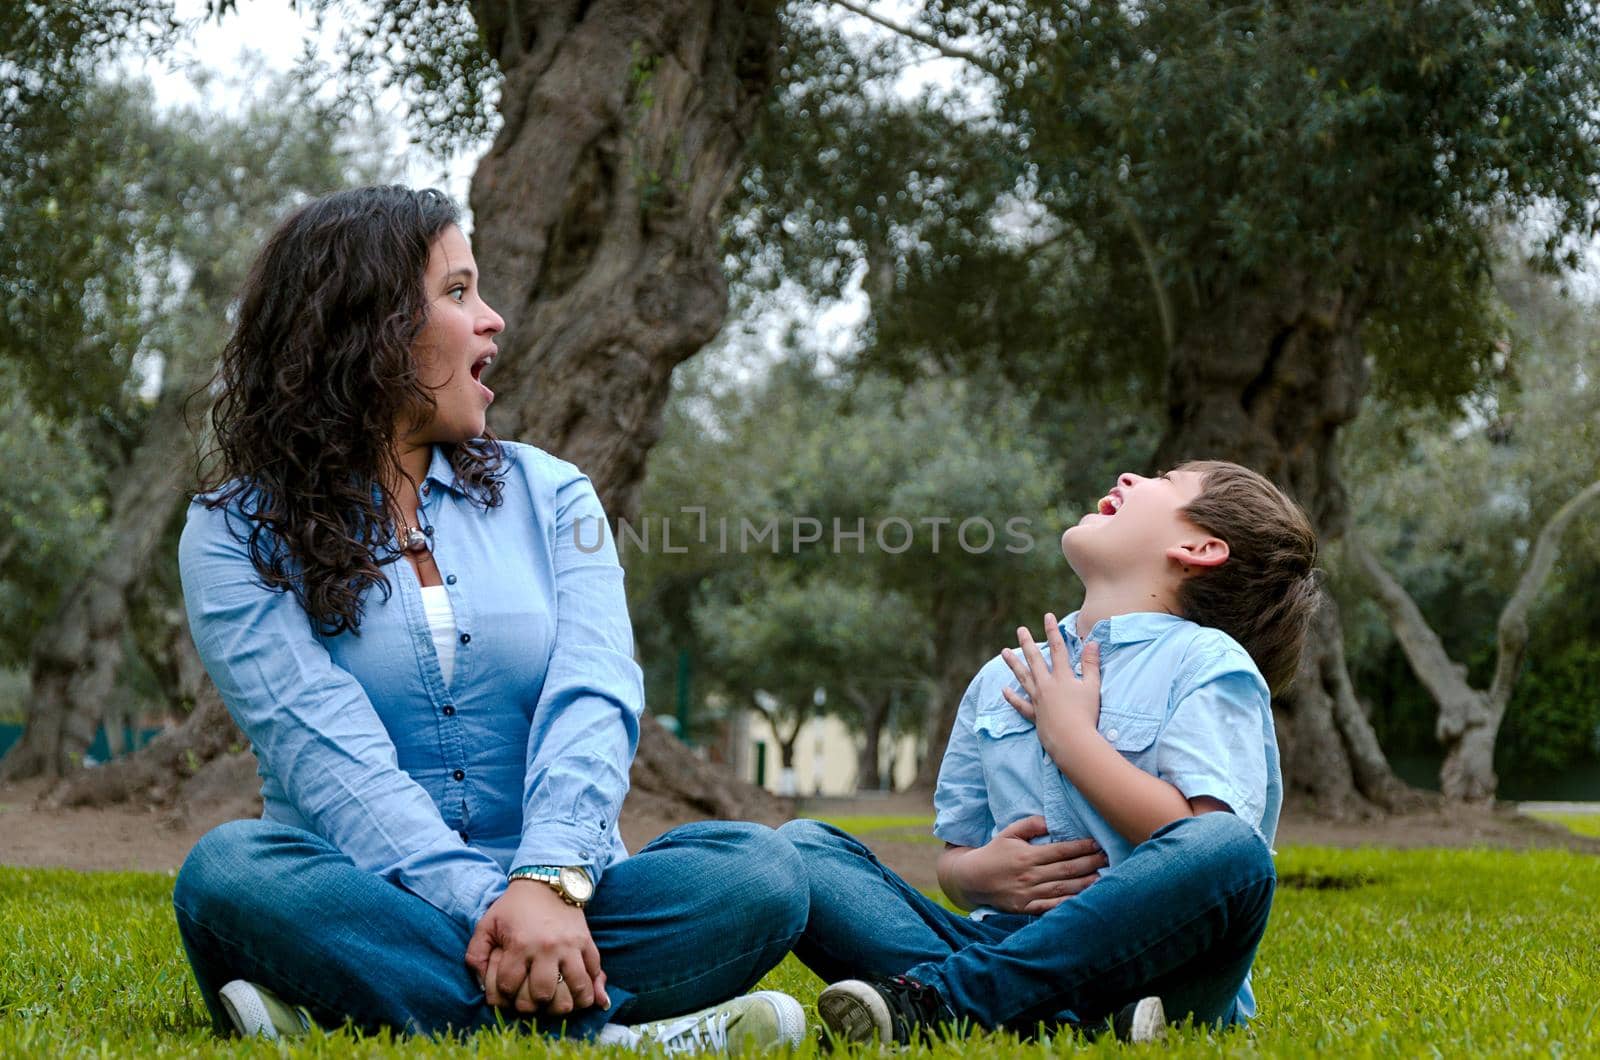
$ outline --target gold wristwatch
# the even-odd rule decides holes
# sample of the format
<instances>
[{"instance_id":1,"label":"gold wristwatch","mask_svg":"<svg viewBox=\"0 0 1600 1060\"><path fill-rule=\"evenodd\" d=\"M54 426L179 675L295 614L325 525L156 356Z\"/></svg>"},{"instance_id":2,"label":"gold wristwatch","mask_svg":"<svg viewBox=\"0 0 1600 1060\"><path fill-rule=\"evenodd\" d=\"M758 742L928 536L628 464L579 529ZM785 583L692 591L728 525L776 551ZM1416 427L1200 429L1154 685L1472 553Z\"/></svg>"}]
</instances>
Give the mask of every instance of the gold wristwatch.
<instances>
[{"instance_id":1,"label":"gold wristwatch","mask_svg":"<svg viewBox=\"0 0 1600 1060\"><path fill-rule=\"evenodd\" d=\"M583 908L593 896L594 885L587 871L582 866L524 866L514 869L509 875L510 880L525 879L536 880L551 886L567 904Z\"/></svg>"}]
</instances>

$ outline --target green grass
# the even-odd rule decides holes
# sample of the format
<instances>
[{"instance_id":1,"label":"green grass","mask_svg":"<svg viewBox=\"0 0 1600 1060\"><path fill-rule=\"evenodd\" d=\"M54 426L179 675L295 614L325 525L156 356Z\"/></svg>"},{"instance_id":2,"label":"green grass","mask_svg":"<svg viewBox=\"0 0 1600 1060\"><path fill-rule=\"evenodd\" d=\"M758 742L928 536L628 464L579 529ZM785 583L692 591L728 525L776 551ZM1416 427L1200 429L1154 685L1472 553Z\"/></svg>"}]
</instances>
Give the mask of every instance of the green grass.
<instances>
[{"instance_id":1,"label":"green grass","mask_svg":"<svg viewBox=\"0 0 1600 1060\"><path fill-rule=\"evenodd\" d=\"M933 835L931 830L934 820L933 815L840 815L821 819L870 842L879 839L925 844L942 845L942 841Z\"/></svg>"},{"instance_id":2,"label":"green grass","mask_svg":"<svg viewBox=\"0 0 1600 1060\"><path fill-rule=\"evenodd\" d=\"M875 832L916 828L925 830L931 829L934 819L932 815L844 815L821 818L827 822L858 836L867 836Z\"/></svg>"},{"instance_id":3,"label":"green grass","mask_svg":"<svg viewBox=\"0 0 1600 1060\"><path fill-rule=\"evenodd\" d=\"M1600 1048L1600 859L1568 852L1403 851L1285 848L1279 859L1282 887L1255 970L1262 1015L1250 1030L1218 1034L1190 1029L1176 1033L1159 1054L1172 1057L1267 1056L1397 1057L1482 1055L1595 1056ZM527 1057L594 1054L589 1047L527 1039L511 1032L483 1034L465 1043L358 1038L343 1032L316 1036L292 1049L212 1039L182 955L169 906L171 877L145 874L82 874L53 870L0 869L0 1057L95 1056ZM924 1051L937 1058L1119 1054L1123 1047L1062 1036L1049 1043L1021 1043L1007 1035L986 1035ZM791 958L764 983L813 1002L820 983Z\"/></svg>"},{"instance_id":4,"label":"green grass","mask_svg":"<svg viewBox=\"0 0 1600 1060\"><path fill-rule=\"evenodd\" d=\"M1585 836L1600 837L1600 814L1543 812L1528 814L1535 818L1564 826L1574 833Z\"/></svg>"}]
</instances>

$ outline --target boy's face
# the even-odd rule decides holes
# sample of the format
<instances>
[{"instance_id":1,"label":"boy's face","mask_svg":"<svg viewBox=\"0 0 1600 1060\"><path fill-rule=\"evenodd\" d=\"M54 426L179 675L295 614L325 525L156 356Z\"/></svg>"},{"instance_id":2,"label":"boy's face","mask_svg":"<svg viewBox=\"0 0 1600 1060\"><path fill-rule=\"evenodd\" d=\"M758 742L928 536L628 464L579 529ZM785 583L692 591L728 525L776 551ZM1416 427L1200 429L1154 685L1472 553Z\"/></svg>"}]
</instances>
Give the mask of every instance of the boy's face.
<instances>
[{"instance_id":1,"label":"boy's face","mask_svg":"<svg viewBox=\"0 0 1600 1060\"><path fill-rule=\"evenodd\" d=\"M1086 514L1063 534L1062 550L1069 563L1082 579L1110 575L1121 579L1146 573L1153 578L1170 576L1185 554L1182 550L1215 540L1180 513L1203 492L1203 477L1199 472L1178 470L1151 479L1130 473L1119 474L1116 486L1098 503L1097 511Z\"/></svg>"}]
</instances>

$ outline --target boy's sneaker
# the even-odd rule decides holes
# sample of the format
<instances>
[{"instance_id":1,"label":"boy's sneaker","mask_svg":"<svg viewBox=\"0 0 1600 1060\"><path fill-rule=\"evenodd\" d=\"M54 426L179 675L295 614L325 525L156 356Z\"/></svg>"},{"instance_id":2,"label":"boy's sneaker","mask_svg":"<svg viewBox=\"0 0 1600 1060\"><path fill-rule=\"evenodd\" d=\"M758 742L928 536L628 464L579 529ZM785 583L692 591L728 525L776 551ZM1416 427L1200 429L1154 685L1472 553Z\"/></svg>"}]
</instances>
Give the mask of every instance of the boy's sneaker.
<instances>
[{"instance_id":1,"label":"boy's sneaker","mask_svg":"<svg viewBox=\"0 0 1600 1060\"><path fill-rule=\"evenodd\" d=\"M904 976L869 980L842 980L824 988L817 1000L818 1014L826 1029L836 1040L851 1042L879 1041L909 1044L919 1036L932 1038L939 1028L956 1023L956 1016L934 988Z\"/></svg>"},{"instance_id":2,"label":"boy's sneaker","mask_svg":"<svg viewBox=\"0 0 1600 1060\"><path fill-rule=\"evenodd\" d=\"M311 1022L305 1010L288 1005L267 989L244 980L233 980L222 987L219 993L220 1000L239 1035L248 1038L258 1036L273 1040L302 1037L309 1032Z\"/></svg>"},{"instance_id":3,"label":"boy's sneaker","mask_svg":"<svg viewBox=\"0 0 1600 1060\"><path fill-rule=\"evenodd\" d=\"M1124 1006L1113 1019L1113 1032L1118 1040L1131 1043L1153 1042L1164 1039L1166 1031L1166 1022L1163 1004L1159 997L1150 996Z\"/></svg>"},{"instance_id":4,"label":"boy's sneaker","mask_svg":"<svg viewBox=\"0 0 1600 1060\"><path fill-rule=\"evenodd\" d=\"M601 1041L645 1047L658 1046L669 1054L683 1053L756 1051L777 1047L798 1047L804 1037L806 1021L803 1008L798 1001L786 994L774 991L757 991L682 1017L641 1024L601 1033ZM631 1031L636 1036L632 1043L623 1043L620 1032L624 1030Z\"/></svg>"}]
</instances>

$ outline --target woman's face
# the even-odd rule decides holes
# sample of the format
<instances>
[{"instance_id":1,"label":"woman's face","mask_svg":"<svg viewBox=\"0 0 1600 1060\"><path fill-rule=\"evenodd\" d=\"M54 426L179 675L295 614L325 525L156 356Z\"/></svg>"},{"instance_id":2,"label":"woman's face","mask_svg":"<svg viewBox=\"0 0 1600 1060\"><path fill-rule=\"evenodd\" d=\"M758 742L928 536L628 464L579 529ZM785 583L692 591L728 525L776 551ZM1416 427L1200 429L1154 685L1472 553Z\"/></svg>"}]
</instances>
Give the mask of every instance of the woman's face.
<instances>
[{"instance_id":1,"label":"woman's face","mask_svg":"<svg viewBox=\"0 0 1600 1060\"><path fill-rule=\"evenodd\" d=\"M427 319L411 350L421 384L432 392L437 407L429 421L407 434L405 441L413 445L460 442L481 436L486 428L486 411L495 396L478 378L497 353L493 338L504 329L504 320L482 300L477 287L478 275L471 248L458 226L448 226L432 244L424 279Z\"/></svg>"}]
</instances>

